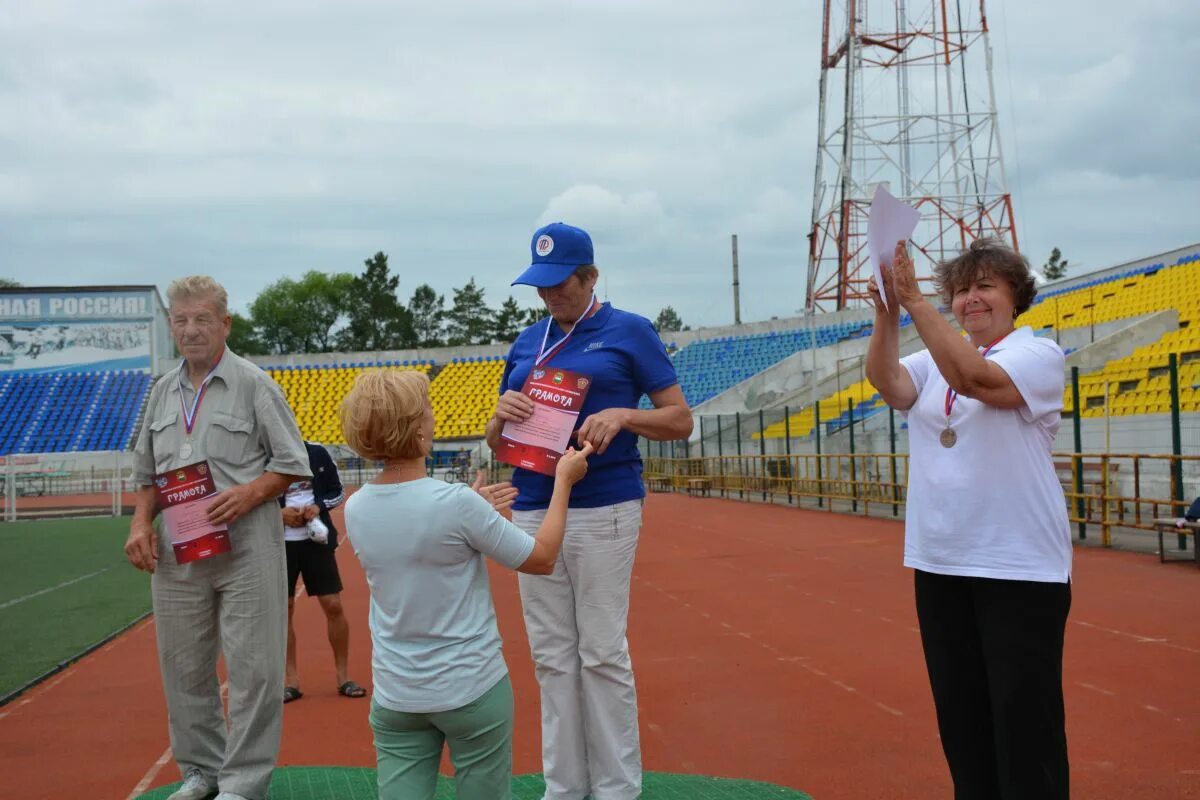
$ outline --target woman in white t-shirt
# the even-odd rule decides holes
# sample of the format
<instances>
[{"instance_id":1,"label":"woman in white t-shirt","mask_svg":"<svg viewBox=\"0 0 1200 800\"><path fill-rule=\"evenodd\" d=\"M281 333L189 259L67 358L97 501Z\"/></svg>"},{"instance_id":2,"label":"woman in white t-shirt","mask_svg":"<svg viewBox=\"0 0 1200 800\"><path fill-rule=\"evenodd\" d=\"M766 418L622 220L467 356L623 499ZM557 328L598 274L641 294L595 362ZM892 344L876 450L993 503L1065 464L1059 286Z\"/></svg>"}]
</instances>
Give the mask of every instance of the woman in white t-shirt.
<instances>
[{"instance_id":1,"label":"woman in white t-shirt","mask_svg":"<svg viewBox=\"0 0 1200 800\"><path fill-rule=\"evenodd\" d=\"M914 569L917 612L943 747L958 798L1057 799L1070 796L1062 685L1062 660L1065 625L1071 602L1071 541L1065 499L1053 466L1052 447L1060 423L1064 385L1064 354L1053 340L1035 337L1029 327L1015 329L1014 319L1029 307L1037 291L1026 260L995 240L978 240L956 258L935 267L934 283L968 337L964 338L920 292L904 243L897 244L893 269L883 268L886 307L873 277L869 282L877 313L868 352L867 377L888 404L907 415L910 453L904 564ZM900 359L898 326L901 307L908 312L927 349Z\"/></svg>"},{"instance_id":2,"label":"woman in white t-shirt","mask_svg":"<svg viewBox=\"0 0 1200 800\"><path fill-rule=\"evenodd\" d=\"M427 376L413 371L372 371L359 376L339 410L347 444L362 457L386 462L383 471L346 501L345 516L348 538L365 572L370 590L369 624L373 647L373 693L370 720L375 736L380 800L432 800L444 744L455 768L456 796L461 800L506 800L511 797L513 698L490 593L485 556L518 571L545 575L553 570L561 548L571 487L586 474L591 447L569 451L559 461L548 513L533 537L511 523L470 487L428 478L425 463L433 441L434 422ZM497 506L511 505L517 491L511 488L486 492Z\"/></svg>"}]
</instances>

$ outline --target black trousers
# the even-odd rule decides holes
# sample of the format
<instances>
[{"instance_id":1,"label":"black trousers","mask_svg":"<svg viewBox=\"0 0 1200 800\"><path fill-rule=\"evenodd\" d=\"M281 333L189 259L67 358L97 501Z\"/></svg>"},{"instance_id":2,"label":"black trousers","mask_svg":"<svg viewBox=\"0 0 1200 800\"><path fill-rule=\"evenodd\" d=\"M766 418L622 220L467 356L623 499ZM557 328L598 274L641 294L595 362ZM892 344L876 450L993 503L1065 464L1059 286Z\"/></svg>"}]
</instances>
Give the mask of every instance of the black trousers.
<instances>
[{"instance_id":1,"label":"black trousers","mask_svg":"<svg viewBox=\"0 0 1200 800\"><path fill-rule=\"evenodd\" d=\"M1066 621L1071 603L1071 584L939 575L918 570L915 574L916 608L943 748L953 779L955 800L1066 800L1069 796L1069 775L1062 682L1062 659Z\"/></svg>"}]
</instances>

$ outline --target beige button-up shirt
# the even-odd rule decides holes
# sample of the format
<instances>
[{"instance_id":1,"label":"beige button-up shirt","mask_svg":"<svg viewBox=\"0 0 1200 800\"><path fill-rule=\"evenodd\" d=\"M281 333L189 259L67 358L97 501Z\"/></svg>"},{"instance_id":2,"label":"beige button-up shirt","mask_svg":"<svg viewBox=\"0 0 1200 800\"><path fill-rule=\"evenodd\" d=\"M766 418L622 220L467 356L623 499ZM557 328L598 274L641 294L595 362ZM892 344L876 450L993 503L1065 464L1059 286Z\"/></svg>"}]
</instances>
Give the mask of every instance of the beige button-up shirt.
<instances>
[{"instance_id":1,"label":"beige button-up shirt","mask_svg":"<svg viewBox=\"0 0 1200 800\"><path fill-rule=\"evenodd\" d=\"M207 459L217 491L253 481L268 471L291 476L311 476L309 460L293 414L279 386L257 366L226 349L214 371L195 414L191 434L186 431L184 406L190 411L196 395L182 365L162 376L150 393L143 422L134 451L134 477L138 486L150 486L155 475ZM254 526L257 520L278 531L282 541L282 520L276 503L264 503L230 527L236 551L238 530ZM185 442L190 442L192 452L185 459L181 452Z\"/></svg>"}]
</instances>

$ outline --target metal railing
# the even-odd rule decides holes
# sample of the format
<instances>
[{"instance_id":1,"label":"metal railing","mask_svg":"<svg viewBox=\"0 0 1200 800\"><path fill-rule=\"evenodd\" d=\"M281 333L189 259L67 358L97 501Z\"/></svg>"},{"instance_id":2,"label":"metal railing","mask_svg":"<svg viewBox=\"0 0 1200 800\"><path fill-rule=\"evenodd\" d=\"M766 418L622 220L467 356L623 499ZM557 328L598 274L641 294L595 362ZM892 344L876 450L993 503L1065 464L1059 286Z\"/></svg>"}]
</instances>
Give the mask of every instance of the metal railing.
<instances>
[{"instance_id":1,"label":"metal railing","mask_svg":"<svg viewBox=\"0 0 1200 800\"><path fill-rule=\"evenodd\" d=\"M651 491L671 491L744 500L783 502L857 514L899 517L905 502L910 457L902 453L819 454L716 456L674 458L653 456L645 458L643 476ZM1185 474L1200 475L1200 456L1103 453L1099 454L1055 453L1054 464L1064 491L1069 519L1080 541L1088 538L1090 529L1098 529L1103 546L1112 546L1114 529L1155 531L1154 518L1181 516L1189 505L1181 482ZM1187 537L1179 536L1179 548L1184 549Z\"/></svg>"}]
</instances>

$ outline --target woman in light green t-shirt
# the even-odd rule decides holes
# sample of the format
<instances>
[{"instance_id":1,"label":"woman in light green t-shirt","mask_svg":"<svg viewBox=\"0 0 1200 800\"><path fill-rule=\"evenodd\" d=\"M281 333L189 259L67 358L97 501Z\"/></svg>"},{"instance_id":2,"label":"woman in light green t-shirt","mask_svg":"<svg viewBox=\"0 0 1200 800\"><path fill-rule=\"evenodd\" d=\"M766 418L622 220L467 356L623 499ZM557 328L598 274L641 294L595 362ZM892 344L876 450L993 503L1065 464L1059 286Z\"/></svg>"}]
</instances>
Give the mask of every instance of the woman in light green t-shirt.
<instances>
[{"instance_id":1,"label":"woman in light green t-shirt","mask_svg":"<svg viewBox=\"0 0 1200 800\"><path fill-rule=\"evenodd\" d=\"M352 496L345 506L347 536L366 573L371 595L369 620L373 646L373 694L370 718L377 749L379 795L382 800L433 798L443 746L449 746L459 800L503 800L510 797L513 700L490 594L485 557L522 572L545 574L552 570L561 548L570 488L586 474L590 446L568 452L559 462L549 513L534 537L504 517L516 494L504 483L478 490L427 478L425 460L432 447L434 421L426 375L408 371L380 371L361 374L339 409L347 444L362 457L386 462L381 473Z\"/></svg>"}]
</instances>

